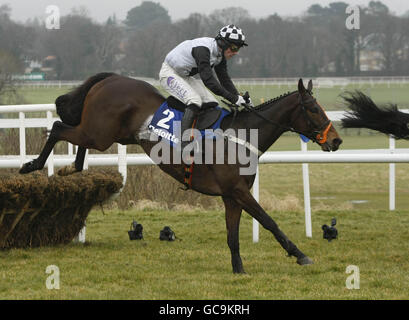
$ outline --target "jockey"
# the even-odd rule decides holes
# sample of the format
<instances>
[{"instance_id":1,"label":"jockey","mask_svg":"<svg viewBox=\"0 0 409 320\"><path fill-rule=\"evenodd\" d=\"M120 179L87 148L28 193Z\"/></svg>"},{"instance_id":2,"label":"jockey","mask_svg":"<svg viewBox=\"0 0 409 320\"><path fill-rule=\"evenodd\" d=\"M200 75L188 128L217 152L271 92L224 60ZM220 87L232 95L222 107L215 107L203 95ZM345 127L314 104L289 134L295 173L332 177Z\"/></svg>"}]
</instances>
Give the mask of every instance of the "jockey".
<instances>
[{"instance_id":1,"label":"jockey","mask_svg":"<svg viewBox=\"0 0 409 320\"><path fill-rule=\"evenodd\" d=\"M236 55L241 47L249 45L245 41L245 36L240 28L234 25L229 25L222 28L215 38L207 37L198 38L191 40L187 40L181 43L168 53L162 65L159 75L161 86L170 94L187 105L181 124L181 132L182 136L186 129L192 128L193 122L197 113L204 104L212 103L218 106L218 101L207 89L216 95L221 96L230 102L239 106L246 104L245 99L239 94L230 77L227 71L227 65L226 61ZM182 148L189 142L182 141ZM217 81L213 73L213 68L215 72L219 81ZM251 100L246 102L251 104Z\"/></svg>"}]
</instances>

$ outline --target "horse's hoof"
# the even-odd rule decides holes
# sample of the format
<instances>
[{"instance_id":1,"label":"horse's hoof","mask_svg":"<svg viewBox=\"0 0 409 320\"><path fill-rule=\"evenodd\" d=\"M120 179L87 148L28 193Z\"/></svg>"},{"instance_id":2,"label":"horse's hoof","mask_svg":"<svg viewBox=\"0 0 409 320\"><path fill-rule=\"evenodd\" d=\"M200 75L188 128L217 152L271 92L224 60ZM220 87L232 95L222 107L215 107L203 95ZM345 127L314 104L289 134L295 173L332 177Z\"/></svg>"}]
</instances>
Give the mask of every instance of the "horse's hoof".
<instances>
[{"instance_id":1,"label":"horse's hoof","mask_svg":"<svg viewBox=\"0 0 409 320\"><path fill-rule=\"evenodd\" d=\"M236 274L245 274L247 273L243 270L245 269L240 269L242 270L233 270L233 273Z\"/></svg>"},{"instance_id":2,"label":"horse's hoof","mask_svg":"<svg viewBox=\"0 0 409 320\"><path fill-rule=\"evenodd\" d=\"M35 163L33 159L31 162L25 163L19 171L20 174L26 174L36 170L38 169L35 167Z\"/></svg>"},{"instance_id":3,"label":"horse's hoof","mask_svg":"<svg viewBox=\"0 0 409 320\"><path fill-rule=\"evenodd\" d=\"M308 265L313 264L313 262L309 257L305 256L301 258L298 258L297 260L297 264L302 265Z\"/></svg>"},{"instance_id":4,"label":"horse's hoof","mask_svg":"<svg viewBox=\"0 0 409 320\"><path fill-rule=\"evenodd\" d=\"M69 165L64 167L59 170L58 170L57 174L60 176L67 176L72 174L76 172L78 172L77 171L74 165Z\"/></svg>"}]
</instances>

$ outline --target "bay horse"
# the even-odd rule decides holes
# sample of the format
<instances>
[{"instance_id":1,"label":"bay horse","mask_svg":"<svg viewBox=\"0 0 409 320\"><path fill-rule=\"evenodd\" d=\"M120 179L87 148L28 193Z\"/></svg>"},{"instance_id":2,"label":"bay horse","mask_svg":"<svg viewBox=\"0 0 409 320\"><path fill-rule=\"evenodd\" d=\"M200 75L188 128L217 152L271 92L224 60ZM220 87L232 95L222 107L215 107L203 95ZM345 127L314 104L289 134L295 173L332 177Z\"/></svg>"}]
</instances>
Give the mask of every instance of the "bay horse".
<instances>
[{"instance_id":1,"label":"bay horse","mask_svg":"<svg viewBox=\"0 0 409 320\"><path fill-rule=\"evenodd\" d=\"M62 120L54 123L46 143L38 158L24 164L19 173L27 173L43 168L50 153L57 142L63 140L79 146L75 161L70 173L82 171L85 152L87 148L93 148L103 152L115 142L122 144L139 144L148 155L158 142L146 140L139 134L147 128L147 119L151 119L153 115L165 99L155 87L146 82L110 73L101 73L89 78L80 86L71 92L56 99L57 112ZM268 101L249 110L227 115L221 123L221 130L258 129L258 149L261 155L287 130L302 134L320 145L323 151L337 151L342 140L321 107L312 95L312 80L306 89L301 78L298 83L298 90ZM250 190L255 178L255 174L241 175L240 170L244 165L239 163L231 164L226 162L219 164L196 164L191 183L191 189L204 194L214 196L221 196L225 206L225 216L227 232L227 243L231 253L231 262L234 273L245 273L239 251L239 226L242 210L246 211L264 227L271 232L290 257L295 256L299 265L307 265L313 263L279 228L275 222L253 197ZM179 182L184 182L186 165L180 163L159 163L159 167ZM234 143L225 140L225 144ZM245 145L249 146L248 140Z\"/></svg>"},{"instance_id":2,"label":"bay horse","mask_svg":"<svg viewBox=\"0 0 409 320\"><path fill-rule=\"evenodd\" d=\"M346 93L342 96L346 105L349 110L344 118L341 120L343 128L368 128L388 135L392 135L395 139L402 139L409 140L409 130L408 126L409 122L409 113L400 112L396 104L390 104L379 106L368 96L358 90L355 91Z\"/></svg>"}]
</instances>

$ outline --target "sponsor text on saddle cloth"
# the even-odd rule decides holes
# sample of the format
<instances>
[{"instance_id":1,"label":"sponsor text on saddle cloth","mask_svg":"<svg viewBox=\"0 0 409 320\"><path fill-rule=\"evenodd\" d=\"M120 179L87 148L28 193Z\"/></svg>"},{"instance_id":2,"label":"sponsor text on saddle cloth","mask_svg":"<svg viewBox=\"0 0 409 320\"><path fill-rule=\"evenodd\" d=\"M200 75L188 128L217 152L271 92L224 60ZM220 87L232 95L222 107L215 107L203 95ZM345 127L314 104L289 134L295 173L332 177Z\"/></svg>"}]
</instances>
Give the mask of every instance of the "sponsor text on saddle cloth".
<instances>
[{"instance_id":1,"label":"sponsor text on saddle cloth","mask_svg":"<svg viewBox=\"0 0 409 320\"><path fill-rule=\"evenodd\" d=\"M148 127L149 131L153 132L164 140L168 142L172 147L176 147L180 142L180 126L183 115L183 112L173 108L168 105L166 100L158 109L155 113ZM202 138L211 139L217 138L214 133L213 130L220 128L220 125L223 119L226 115L230 114L230 112L218 106L216 108L221 108L221 115L213 125L207 129L200 130L201 136Z\"/></svg>"}]
</instances>

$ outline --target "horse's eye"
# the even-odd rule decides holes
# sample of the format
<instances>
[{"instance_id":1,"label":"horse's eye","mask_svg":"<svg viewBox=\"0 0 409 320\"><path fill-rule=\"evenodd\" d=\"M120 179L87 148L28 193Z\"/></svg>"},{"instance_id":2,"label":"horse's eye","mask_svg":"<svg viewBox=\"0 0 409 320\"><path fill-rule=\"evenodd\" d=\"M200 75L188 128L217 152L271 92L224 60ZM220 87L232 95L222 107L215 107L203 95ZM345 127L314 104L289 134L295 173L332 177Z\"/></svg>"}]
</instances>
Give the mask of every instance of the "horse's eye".
<instances>
[{"instance_id":1,"label":"horse's eye","mask_svg":"<svg viewBox=\"0 0 409 320\"><path fill-rule=\"evenodd\" d=\"M319 112L319 108L315 106L314 106L310 108L309 107L310 112L314 113L318 113Z\"/></svg>"}]
</instances>

